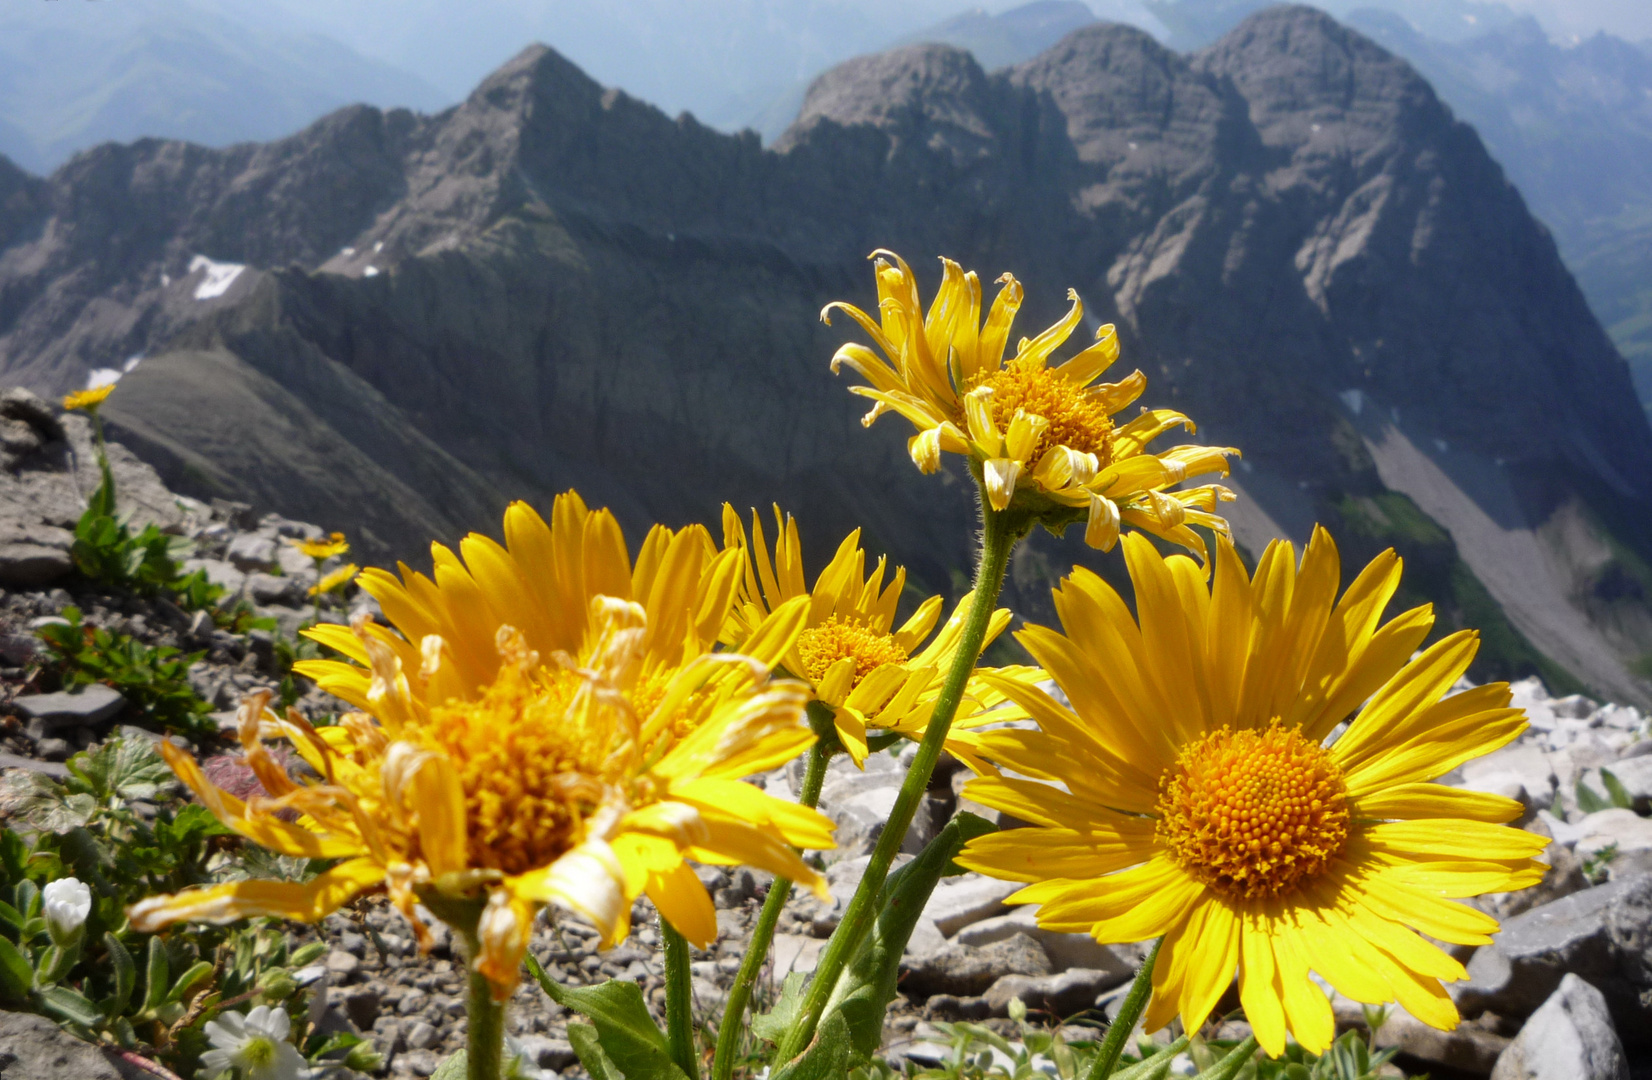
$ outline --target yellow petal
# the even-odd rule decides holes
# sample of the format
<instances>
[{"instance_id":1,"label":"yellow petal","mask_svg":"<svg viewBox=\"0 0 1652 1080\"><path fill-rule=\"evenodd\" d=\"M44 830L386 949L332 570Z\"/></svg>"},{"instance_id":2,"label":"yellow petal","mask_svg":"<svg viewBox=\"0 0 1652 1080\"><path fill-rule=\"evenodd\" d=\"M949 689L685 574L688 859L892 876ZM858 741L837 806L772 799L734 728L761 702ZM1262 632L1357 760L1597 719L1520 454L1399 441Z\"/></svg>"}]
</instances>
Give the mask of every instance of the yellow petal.
<instances>
[{"instance_id":1,"label":"yellow petal","mask_svg":"<svg viewBox=\"0 0 1652 1080\"><path fill-rule=\"evenodd\" d=\"M673 869L655 874L650 880L646 892L664 918L692 944L699 948L708 948L715 943L718 931L714 906L704 887L692 869L680 861Z\"/></svg>"},{"instance_id":2,"label":"yellow petal","mask_svg":"<svg viewBox=\"0 0 1652 1080\"><path fill-rule=\"evenodd\" d=\"M127 908L133 930L151 934L177 922L190 921L223 924L246 918L265 916L315 922L336 910L354 896L380 883L385 878L385 867L370 858L356 858L345 861L305 883L249 879L171 894L149 897Z\"/></svg>"}]
</instances>

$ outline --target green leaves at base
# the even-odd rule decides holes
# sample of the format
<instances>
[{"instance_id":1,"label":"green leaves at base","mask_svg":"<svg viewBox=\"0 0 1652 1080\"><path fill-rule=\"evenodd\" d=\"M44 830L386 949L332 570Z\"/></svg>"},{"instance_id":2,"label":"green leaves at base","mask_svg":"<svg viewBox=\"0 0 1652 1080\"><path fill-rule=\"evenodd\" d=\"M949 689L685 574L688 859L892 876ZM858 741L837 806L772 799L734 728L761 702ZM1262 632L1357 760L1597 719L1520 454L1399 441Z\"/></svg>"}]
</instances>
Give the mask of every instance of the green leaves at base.
<instances>
[{"instance_id":1,"label":"green leaves at base","mask_svg":"<svg viewBox=\"0 0 1652 1080\"><path fill-rule=\"evenodd\" d=\"M553 981L531 954L526 960L530 972L553 1001L590 1019L590 1031L575 1041L575 1028L586 1025L569 1024L569 1041L593 1078L603 1077L607 1080L688 1080L685 1074L670 1058L666 1037L654 1023L637 983L614 979L591 987L567 988Z\"/></svg>"},{"instance_id":2,"label":"green leaves at base","mask_svg":"<svg viewBox=\"0 0 1652 1080\"><path fill-rule=\"evenodd\" d=\"M771 1080L840 1080L847 1075L853 1047L849 1029L842 1012L834 1012L819 1026L814 1040L795 1061L775 1071Z\"/></svg>"},{"instance_id":3,"label":"green leaves at base","mask_svg":"<svg viewBox=\"0 0 1652 1080\"><path fill-rule=\"evenodd\" d=\"M432 1075L430 1080L466 1080L468 1068L468 1055L466 1050L460 1049L440 1064Z\"/></svg>"}]
</instances>

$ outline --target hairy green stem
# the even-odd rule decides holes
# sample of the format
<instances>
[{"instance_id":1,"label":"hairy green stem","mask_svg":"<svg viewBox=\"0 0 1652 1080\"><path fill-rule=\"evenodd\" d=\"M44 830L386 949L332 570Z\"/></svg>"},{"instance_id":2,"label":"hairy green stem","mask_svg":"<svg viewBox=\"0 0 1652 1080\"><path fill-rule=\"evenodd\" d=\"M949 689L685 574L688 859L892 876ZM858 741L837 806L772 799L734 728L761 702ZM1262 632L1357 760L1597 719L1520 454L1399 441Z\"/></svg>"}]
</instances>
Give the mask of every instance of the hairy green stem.
<instances>
[{"instance_id":1,"label":"hairy green stem","mask_svg":"<svg viewBox=\"0 0 1652 1080\"><path fill-rule=\"evenodd\" d=\"M730 1080L741 1040L745 1011L756 981L770 950L776 925L790 894L792 882L785 878L776 878L771 885L740 967L730 991L718 1034L712 1071L712 1080ZM836 746L835 739L817 739L809 754L798 804L812 808L817 806L829 759ZM810 704L811 721L818 710L830 711L817 701Z\"/></svg>"},{"instance_id":2,"label":"hairy green stem","mask_svg":"<svg viewBox=\"0 0 1652 1080\"><path fill-rule=\"evenodd\" d=\"M1232 1080L1252 1057L1259 1046L1257 1038L1252 1034L1234 1048L1220 1061L1198 1076L1195 1080Z\"/></svg>"},{"instance_id":3,"label":"hairy green stem","mask_svg":"<svg viewBox=\"0 0 1652 1080\"><path fill-rule=\"evenodd\" d=\"M692 987L690 967L690 946L684 937L662 916L660 920L660 929L663 943L668 1049L672 1059L690 1080L699 1080L699 1058L696 1049L692 1010Z\"/></svg>"},{"instance_id":4,"label":"hairy green stem","mask_svg":"<svg viewBox=\"0 0 1652 1080\"><path fill-rule=\"evenodd\" d=\"M505 1004L494 1000L492 983L471 964L469 974L467 1012L467 1080L499 1080L503 1070L503 1049ZM472 939L470 955L475 956L480 946Z\"/></svg>"},{"instance_id":5,"label":"hairy green stem","mask_svg":"<svg viewBox=\"0 0 1652 1080\"><path fill-rule=\"evenodd\" d=\"M1113 1074L1128 1038L1144 1010L1151 992L1153 968L1162 943L1162 938L1153 945L1122 1004L1119 1013L1109 1027L1085 1080L1105 1080Z\"/></svg>"},{"instance_id":6,"label":"hairy green stem","mask_svg":"<svg viewBox=\"0 0 1652 1080\"><path fill-rule=\"evenodd\" d=\"M797 1020L776 1051L775 1064L790 1062L810 1043L841 973L870 932L878 914L876 905L890 867L926 790L959 704L984 644L1012 549L1031 524L1032 518L1017 510L993 511L982 490L982 552L972 601L958 646L919 747L860 883L837 928L822 953Z\"/></svg>"}]
</instances>

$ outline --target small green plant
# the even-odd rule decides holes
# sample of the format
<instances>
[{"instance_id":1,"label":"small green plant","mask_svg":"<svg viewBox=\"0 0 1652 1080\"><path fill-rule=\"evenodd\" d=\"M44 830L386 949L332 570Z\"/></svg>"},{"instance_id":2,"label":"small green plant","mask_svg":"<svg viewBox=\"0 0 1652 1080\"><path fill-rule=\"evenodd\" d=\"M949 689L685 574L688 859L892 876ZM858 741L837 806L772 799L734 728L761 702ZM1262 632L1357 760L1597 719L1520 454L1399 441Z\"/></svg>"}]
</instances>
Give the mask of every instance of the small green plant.
<instances>
[{"instance_id":1,"label":"small green plant","mask_svg":"<svg viewBox=\"0 0 1652 1080\"><path fill-rule=\"evenodd\" d=\"M1583 863L1582 872L1588 881L1593 885L1603 884L1609 877L1609 868L1619 853L1619 845L1615 842L1611 842L1586 857Z\"/></svg>"},{"instance_id":2,"label":"small green plant","mask_svg":"<svg viewBox=\"0 0 1652 1080\"><path fill-rule=\"evenodd\" d=\"M143 713L149 724L159 729L178 732L197 738L213 735L217 730L207 716L212 707L197 695L187 679L188 670L205 652L185 654L170 646L150 647L126 635L117 635L83 624L80 609L70 605L63 610L64 622L43 626L37 633L62 668L62 680L66 689L98 682L112 687Z\"/></svg>"},{"instance_id":3,"label":"small green plant","mask_svg":"<svg viewBox=\"0 0 1652 1080\"><path fill-rule=\"evenodd\" d=\"M147 738L126 736L70 758L65 782L22 771L7 774L4 793L16 827L0 832L0 1006L44 1014L77 1036L160 1062L179 1075L194 1075L207 1042L203 1026L225 1009L250 1003L286 1007L294 1017L303 1017L306 994L293 973L320 958L326 947L319 941L297 947L274 923L262 919L234 929L208 926L181 928L163 936L132 932L125 906L154 893L231 879L245 872L233 855L240 844L203 806L182 802L170 770ZM378 1061L371 1045L352 1035L328 1036L301 1026L293 1041L310 1062L343 1061L353 1068L371 1071ZM313 875L321 866L302 864L281 868L300 877ZM138 814L134 802L154 804L152 816Z\"/></svg>"},{"instance_id":4,"label":"small green plant","mask_svg":"<svg viewBox=\"0 0 1652 1080\"><path fill-rule=\"evenodd\" d=\"M1633 809L1634 800L1616 775L1604 767L1600 772L1600 782L1606 793L1604 798L1585 782L1581 775L1576 782L1574 789L1578 806L1585 814L1610 809Z\"/></svg>"}]
</instances>

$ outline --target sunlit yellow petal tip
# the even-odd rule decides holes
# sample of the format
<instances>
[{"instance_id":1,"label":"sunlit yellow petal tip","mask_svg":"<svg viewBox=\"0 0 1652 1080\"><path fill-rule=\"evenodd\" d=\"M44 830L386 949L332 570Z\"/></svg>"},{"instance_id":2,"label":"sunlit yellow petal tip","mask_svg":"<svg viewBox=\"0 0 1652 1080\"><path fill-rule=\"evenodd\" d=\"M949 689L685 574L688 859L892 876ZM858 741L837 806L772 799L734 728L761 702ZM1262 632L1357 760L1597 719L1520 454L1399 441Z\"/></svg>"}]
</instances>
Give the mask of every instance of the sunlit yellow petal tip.
<instances>
[{"instance_id":1,"label":"sunlit yellow petal tip","mask_svg":"<svg viewBox=\"0 0 1652 1080\"><path fill-rule=\"evenodd\" d=\"M1265 551L1253 581L1227 539L1219 534L1210 577L1185 556L1163 556L1138 534L1123 537L1136 611L1096 574L1077 570L1054 595L1066 633L1029 626L1019 638L1059 685L1071 707L1035 689L993 681L1039 722L1040 731L995 731L977 737L976 752L1003 768L1003 776L970 782L968 797L1034 824L970 841L957 861L980 872L1028 884L1010 902L1039 904L1039 925L1109 943L1163 937L1147 1026L1163 1025L1179 1014L1190 1030L1200 1025L1238 972L1241 1002L1264 1049L1278 1055L1289 1037L1318 1052L1336 1035L1330 1005L1312 973L1354 1001L1397 1000L1422 1022L1449 1029L1457 1016L1439 981L1463 978L1462 966L1424 938L1466 945L1489 942L1497 921L1456 900L1526 887L1540 880L1546 838L1508 827L1519 804L1428 783L1464 761L1507 743L1524 724L1501 685L1448 695L1475 655L1475 634L1451 634L1413 657L1432 621L1409 611L1384 624L1380 615L1400 582L1392 554L1380 556L1337 598L1342 576L1335 545L1321 529L1298 564L1289 543ZM1171 528L1175 510L1158 505L1154 521Z\"/></svg>"},{"instance_id":2,"label":"sunlit yellow petal tip","mask_svg":"<svg viewBox=\"0 0 1652 1080\"><path fill-rule=\"evenodd\" d=\"M103 385L72 392L62 398L62 407L68 411L79 411L94 412L113 392L117 384L113 381Z\"/></svg>"}]
</instances>

